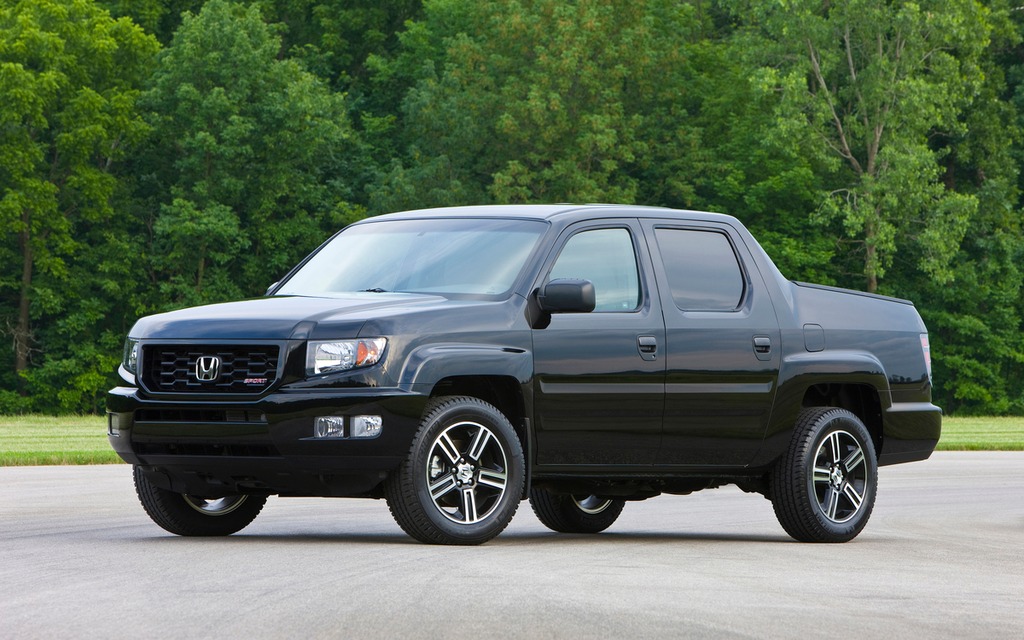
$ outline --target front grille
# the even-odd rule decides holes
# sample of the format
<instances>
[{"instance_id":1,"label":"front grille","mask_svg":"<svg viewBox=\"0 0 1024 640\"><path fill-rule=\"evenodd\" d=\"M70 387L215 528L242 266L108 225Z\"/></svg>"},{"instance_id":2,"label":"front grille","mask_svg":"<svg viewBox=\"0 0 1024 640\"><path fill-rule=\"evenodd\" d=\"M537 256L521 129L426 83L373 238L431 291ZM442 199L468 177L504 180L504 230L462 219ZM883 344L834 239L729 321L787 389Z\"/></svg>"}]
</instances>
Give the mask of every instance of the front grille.
<instances>
[{"instance_id":1,"label":"front grille","mask_svg":"<svg viewBox=\"0 0 1024 640\"><path fill-rule=\"evenodd\" d=\"M143 345L143 383L151 392L182 393L252 394L258 394L272 385L277 377L280 348L274 345Z\"/></svg>"}]
</instances>

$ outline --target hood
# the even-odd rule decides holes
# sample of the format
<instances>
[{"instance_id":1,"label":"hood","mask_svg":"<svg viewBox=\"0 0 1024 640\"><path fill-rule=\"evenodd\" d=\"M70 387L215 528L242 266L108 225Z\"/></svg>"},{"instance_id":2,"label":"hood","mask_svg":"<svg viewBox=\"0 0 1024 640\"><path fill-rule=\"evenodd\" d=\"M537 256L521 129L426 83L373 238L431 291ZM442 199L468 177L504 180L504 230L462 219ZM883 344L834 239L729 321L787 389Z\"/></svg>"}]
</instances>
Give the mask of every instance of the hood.
<instances>
[{"instance_id":1,"label":"hood","mask_svg":"<svg viewBox=\"0 0 1024 640\"><path fill-rule=\"evenodd\" d=\"M200 339L263 340L305 339L317 325L325 323L355 338L366 320L384 313L392 314L404 307L412 309L443 305L449 302L443 297L415 294L367 293L349 293L340 298L322 298L278 296L235 302L201 306L145 317L138 321L129 334L132 338L179 340Z\"/></svg>"}]
</instances>

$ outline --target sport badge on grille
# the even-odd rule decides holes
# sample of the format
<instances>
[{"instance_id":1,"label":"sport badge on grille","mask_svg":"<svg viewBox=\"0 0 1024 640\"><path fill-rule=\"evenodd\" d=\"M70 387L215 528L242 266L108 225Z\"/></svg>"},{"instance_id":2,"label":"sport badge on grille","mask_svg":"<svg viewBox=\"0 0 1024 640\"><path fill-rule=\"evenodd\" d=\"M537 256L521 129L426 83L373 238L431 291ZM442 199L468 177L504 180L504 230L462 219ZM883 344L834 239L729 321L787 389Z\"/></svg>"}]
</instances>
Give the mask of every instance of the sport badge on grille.
<instances>
[{"instance_id":1,"label":"sport badge on grille","mask_svg":"<svg viewBox=\"0 0 1024 640\"><path fill-rule=\"evenodd\" d=\"M194 373L198 381L205 382L210 382L215 381L220 377L221 361L218 356L202 356L197 359Z\"/></svg>"}]
</instances>

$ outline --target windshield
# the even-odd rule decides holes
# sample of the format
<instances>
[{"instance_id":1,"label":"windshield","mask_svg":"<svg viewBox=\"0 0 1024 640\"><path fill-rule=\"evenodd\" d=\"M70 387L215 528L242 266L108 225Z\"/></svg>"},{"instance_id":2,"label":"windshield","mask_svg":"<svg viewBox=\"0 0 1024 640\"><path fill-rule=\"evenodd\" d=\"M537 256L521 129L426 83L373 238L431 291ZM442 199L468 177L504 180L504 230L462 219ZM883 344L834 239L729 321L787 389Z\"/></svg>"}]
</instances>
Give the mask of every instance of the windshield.
<instances>
[{"instance_id":1,"label":"windshield","mask_svg":"<svg viewBox=\"0 0 1024 640\"><path fill-rule=\"evenodd\" d=\"M501 295L510 290L541 235L546 229L546 224L538 221L493 219L420 219L376 222L349 227L335 237L285 282L276 295L329 296L356 291L486 295Z\"/></svg>"}]
</instances>

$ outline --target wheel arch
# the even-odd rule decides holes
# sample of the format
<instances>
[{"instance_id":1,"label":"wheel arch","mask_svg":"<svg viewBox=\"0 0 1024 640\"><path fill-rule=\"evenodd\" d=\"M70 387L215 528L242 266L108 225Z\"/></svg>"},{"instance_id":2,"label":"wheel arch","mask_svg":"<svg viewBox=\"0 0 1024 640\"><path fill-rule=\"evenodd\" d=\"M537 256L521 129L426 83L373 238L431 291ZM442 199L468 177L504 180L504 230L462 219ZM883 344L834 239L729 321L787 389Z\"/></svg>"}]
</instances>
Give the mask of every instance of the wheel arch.
<instances>
[{"instance_id":1,"label":"wheel arch","mask_svg":"<svg viewBox=\"0 0 1024 640\"><path fill-rule=\"evenodd\" d=\"M471 396L491 404L505 415L512 424L524 443L526 407L522 386L518 380L509 376L497 375L453 375L441 379L434 385L429 394L431 398L443 396Z\"/></svg>"},{"instance_id":2,"label":"wheel arch","mask_svg":"<svg viewBox=\"0 0 1024 640\"><path fill-rule=\"evenodd\" d=\"M524 349L506 346L457 343L424 345L409 354L398 377L400 387L408 389L432 389L446 379L456 377L508 377L520 384L527 384L532 377L533 360L532 353Z\"/></svg>"},{"instance_id":3,"label":"wheel arch","mask_svg":"<svg viewBox=\"0 0 1024 640\"><path fill-rule=\"evenodd\" d=\"M881 455L884 433L884 414L892 405L889 381L883 365L873 354L862 351L844 351L837 350L818 353L801 353L784 358L780 371L779 388L762 449L752 463L752 467L770 467L775 463L789 445L791 435L801 410L812 407L834 407L847 409L861 420L871 436L876 455Z\"/></svg>"},{"instance_id":4,"label":"wheel arch","mask_svg":"<svg viewBox=\"0 0 1024 640\"><path fill-rule=\"evenodd\" d=\"M883 410L879 391L873 385L862 383L841 382L835 383L824 382L812 385L806 389L801 404L801 408L824 407L832 407L846 409L859 418L870 434L876 455L881 455L883 437Z\"/></svg>"}]
</instances>

